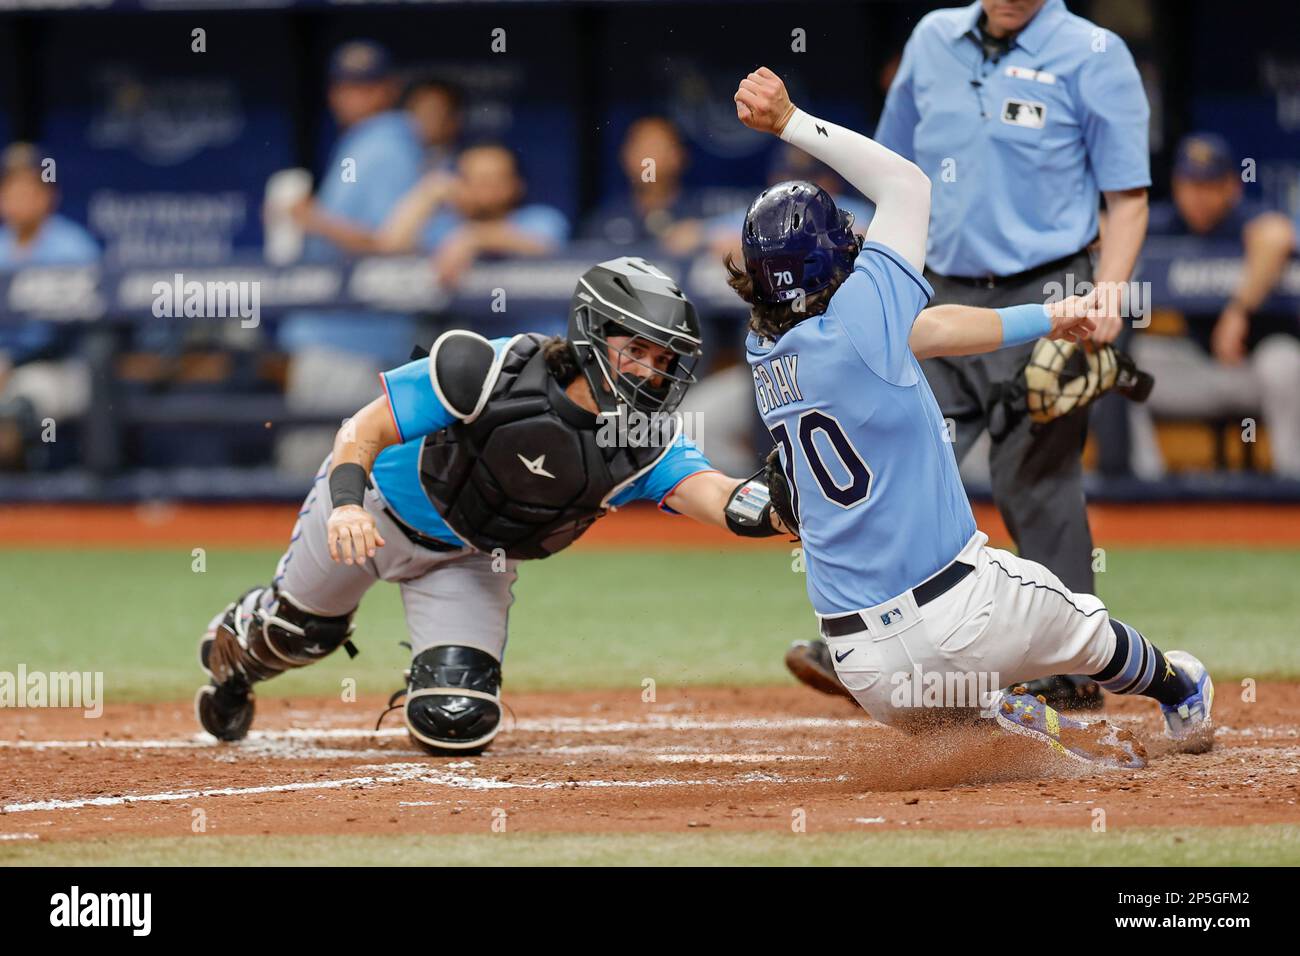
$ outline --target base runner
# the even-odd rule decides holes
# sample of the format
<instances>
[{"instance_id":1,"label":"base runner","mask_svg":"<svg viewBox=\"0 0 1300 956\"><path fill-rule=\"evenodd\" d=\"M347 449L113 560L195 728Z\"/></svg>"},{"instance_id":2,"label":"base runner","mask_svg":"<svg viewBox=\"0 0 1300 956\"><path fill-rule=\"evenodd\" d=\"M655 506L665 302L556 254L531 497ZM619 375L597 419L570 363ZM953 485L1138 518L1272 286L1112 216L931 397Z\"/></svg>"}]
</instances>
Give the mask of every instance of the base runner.
<instances>
[{"instance_id":1,"label":"base runner","mask_svg":"<svg viewBox=\"0 0 1300 956\"><path fill-rule=\"evenodd\" d=\"M1062 316L1083 309L1087 320L1073 332L1090 333L1100 312L1095 297L993 310L943 306L921 312L932 292L923 275L931 183L917 167L868 138L795 109L780 78L764 67L743 80L735 95L738 116L747 126L780 136L830 166L877 206L864 243L827 193L808 183L782 183L761 193L748 210L743 232L744 269L728 260L732 286L752 308L747 351L761 414L776 443L767 477L773 506L802 537L810 596L839 679L872 718L907 729L928 727L943 709L977 704L954 698L955 676L976 675L984 687L1013 687L1009 693L993 693L986 705L1000 724L1084 760L1131 767L1144 765L1142 746L1131 734L1067 719L1017 685L1053 674L1089 674L1109 692L1150 696L1160 703L1169 736L1186 752L1211 748L1213 686L1204 666L1186 651L1164 654L1132 626L1113 618L1096 595L1071 593L1048 568L989 546L974 522L945 423L917 359L939 354L974 354L1058 334ZM936 332L934 318L955 307L965 320Z\"/></svg>"}]
</instances>

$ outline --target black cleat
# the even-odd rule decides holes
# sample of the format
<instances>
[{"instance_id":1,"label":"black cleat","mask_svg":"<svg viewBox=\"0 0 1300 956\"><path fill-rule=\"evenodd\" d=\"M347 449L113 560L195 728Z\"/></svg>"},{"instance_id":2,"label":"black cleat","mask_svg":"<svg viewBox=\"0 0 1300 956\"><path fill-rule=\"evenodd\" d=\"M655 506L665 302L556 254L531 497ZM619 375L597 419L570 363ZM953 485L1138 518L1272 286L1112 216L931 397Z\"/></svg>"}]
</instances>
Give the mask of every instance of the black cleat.
<instances>
[{"instance_id":1,"label":"black cleat","mask_svg":"<svg viewBox=\"0 0 1300 956\"><path fill-rule=\"evenodd\" d=\"M204 729L219 740L229 742L241 740L247 735L253 721L255 696L244 681L236 679L221 685L210 684L199 687L195 700L196 715Z\"/></svg>"},{"instance_id":2,"label":"black cleat","mask_svg":"<svg viewBox=\"0 0 1300 956\"><path fill-rule=\"evenodd\" d=\"M1101 710L1104 706L1104 700L1101 688L1096 681L1089 677L1081 675L1058 675L1025 682L1023 686L1029 695L1041 698L1050 706L1059 711L1078 710Z\"/></svg>"},{"instance_id":3,"label":"black cleat","mask_svg":"<svg viewBox=\"0 0 1300 956\"><path fill-rule=\"evenodd\" d=\"M247 735L253 721L255 696L248 680L238 665L241 655L241 647L235 635L237 602L229 607L220 624L201 638L199 645L199 663L212 679L210 684L199 687L195 699L196 715L202 727L219 740L229 742L241 740Z\"/></svg>"},{"instance_id":4,"label":"black cleat","mask_svg":"<svg viewBox=\"0 0 1300 956\"><path fill-rule=\"evenodd\" d=\"M405 694L404 717L412 741L429 753L440 756L474 756L483 753L499 730L501 721L500 688L502 680L500 663L489 654L476 648L448 645L431 648L415 656L409 672L407 689L394 697Z\"/></svg>"},{"instance_id":5,"label":"black cleat","mask_svg":"<svg viewBox=\"0 0 1300 956\"><path fill-rule=\"evenodd\" d=\"M784 660L789 671L802 683L823 693L854 700L853 695L845 688L836 675L829 648L825 640L819 638L811 640L803 640L794 642L786 653Z\"/></svg>"}]
</instances>

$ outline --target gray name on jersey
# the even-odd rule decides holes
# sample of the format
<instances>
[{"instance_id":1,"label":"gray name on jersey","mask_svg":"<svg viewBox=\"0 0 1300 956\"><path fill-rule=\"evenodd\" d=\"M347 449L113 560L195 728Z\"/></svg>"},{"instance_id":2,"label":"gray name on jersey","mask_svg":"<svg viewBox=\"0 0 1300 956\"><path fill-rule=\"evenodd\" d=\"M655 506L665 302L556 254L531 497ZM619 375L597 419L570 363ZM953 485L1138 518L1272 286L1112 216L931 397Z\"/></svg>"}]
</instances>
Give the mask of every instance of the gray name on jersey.
<instances>
[{"instance_id":1,"label":"gray name on jersey","mask_svg":"<svg viewBox=\"0 0 1300 956\"><path fill-rule=\"evenodd\" d=\"M759 362L753 366L752 371L758 404L762 413L766 413L771 410L803 399L797 379L798 354L777 357Z\"/></svg>"}]
</instances>

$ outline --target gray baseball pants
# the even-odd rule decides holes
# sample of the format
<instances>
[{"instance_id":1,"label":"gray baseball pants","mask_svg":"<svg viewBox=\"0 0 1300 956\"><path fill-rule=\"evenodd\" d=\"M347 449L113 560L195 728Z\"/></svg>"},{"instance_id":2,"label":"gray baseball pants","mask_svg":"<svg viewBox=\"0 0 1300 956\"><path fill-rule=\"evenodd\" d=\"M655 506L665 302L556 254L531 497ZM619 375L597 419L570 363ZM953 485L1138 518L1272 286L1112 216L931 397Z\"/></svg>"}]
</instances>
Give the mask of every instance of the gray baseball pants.
<instances>
[{"instance_id":1,"label":"gray baseball pants","mask_svg":"<svg viewBox=\"0 0 1300 956\"><path fill-rule=\"evenodd\" d=\"M365 504L386 544L377 550L375 557L353 565L332 561L327 545L327 521L332 508L329 491L327 458L303 504L288 547L277 566L274 583L279 592L303 610L324 616L346 615L356 608L367 591L378 581L395 582L400 589L413 656L436 645L472 646L502 660L507 640L508 616L513 599L512 588L516 578L517 561L468 548L437 552L411 542L385 510L385 503L376 489L368 489Z\"/></svg>"}]
</instances>

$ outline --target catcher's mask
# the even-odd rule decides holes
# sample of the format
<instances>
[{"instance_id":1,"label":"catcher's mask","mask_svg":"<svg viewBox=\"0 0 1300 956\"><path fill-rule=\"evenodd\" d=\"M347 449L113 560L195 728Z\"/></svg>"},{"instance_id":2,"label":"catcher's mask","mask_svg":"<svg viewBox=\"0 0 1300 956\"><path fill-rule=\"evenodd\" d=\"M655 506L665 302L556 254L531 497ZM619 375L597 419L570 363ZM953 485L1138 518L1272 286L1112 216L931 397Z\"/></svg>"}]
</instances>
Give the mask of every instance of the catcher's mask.
<instances>
[{"instance_id":1,"label":"catcher's mask","mask_svg":"<svg viewBox=\"0 0 1300 956\"><path fill-rule=\"evenodd\" d=\"M672 279L641 257L622 257L595 265L579 279L571 305L568 340L601 413L619 415L626 406L646 414L671 413L678 407L688 387L696 381L694 370L702 353L700 324L694 307ZM664 370L628 352L630 344L639 340L668 349L672 358ZM619 367L630 364L642 368L646 375L628 374ZM615 350L609 340L622 335L631 340ZM625 360L616 364L610 363L611 350Z\"/></svg>"}]
</instances>

